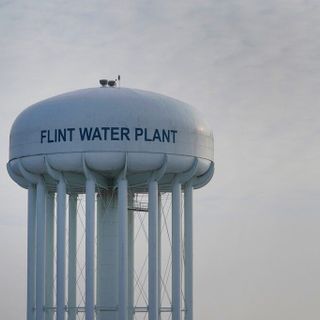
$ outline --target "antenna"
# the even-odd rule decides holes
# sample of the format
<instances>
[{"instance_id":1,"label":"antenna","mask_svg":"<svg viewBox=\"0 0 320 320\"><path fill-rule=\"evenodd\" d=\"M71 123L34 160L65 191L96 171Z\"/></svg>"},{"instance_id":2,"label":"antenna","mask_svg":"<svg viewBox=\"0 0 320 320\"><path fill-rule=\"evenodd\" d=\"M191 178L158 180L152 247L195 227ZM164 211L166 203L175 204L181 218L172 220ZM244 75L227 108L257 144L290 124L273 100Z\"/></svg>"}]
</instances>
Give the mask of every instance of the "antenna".
<instances>
[{"instance_id":1,"label":"antenna","mask_svg":"<svg viewBox=\"0 0 320 320\"><path fill-rule=\"evenodd\" d=\"M111 80L104 79L100 79L99 82L102 87L116 87L118 85L120 88L120 75L118 75L117 79Z\"/></svg>"}]
</instances>

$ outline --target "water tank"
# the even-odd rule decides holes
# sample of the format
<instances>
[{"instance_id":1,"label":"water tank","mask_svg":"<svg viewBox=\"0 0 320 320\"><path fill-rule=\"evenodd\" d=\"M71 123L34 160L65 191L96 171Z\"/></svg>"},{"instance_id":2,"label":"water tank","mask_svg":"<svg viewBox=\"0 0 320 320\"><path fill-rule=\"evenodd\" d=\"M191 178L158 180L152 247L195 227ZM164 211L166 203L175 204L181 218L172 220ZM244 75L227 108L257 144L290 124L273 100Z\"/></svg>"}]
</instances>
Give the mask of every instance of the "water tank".
<instances>
[{"instance_id":1,"label":"water tank","mask_svg":"<svg viewBox=\"0 0 320 320\"><path fill-rule=\"evenodd\" d=\"M11 128L9 161L7 166L10 176L21 186L28 189L28 247L27 320L40 320L55 317L59 320L65 319L66 313L70 320L76 319L80 312L85 312L85 319L131 320L139 312L149 313L149 320L158 320L160 314L170 314L173 320L179 320L184 312L186 320L192 320L192 190L204 186L213 176L213 135L203 118L188 104L160 94L133 89L103 86L104 87L79 90L52 97L26 108L17 118ZM134 211L144 210L148 216L148 290L145 308L134 305ZM172 255L170 295L171 305L163 306L161 300L161 219L161 196L164 192L171 195L171 251ZM77 270L76 262L77 234L77 211L80 195L84 195L85 207L85 275L83 307L76 292ZM137 208L134 202L136 194L147 194L147 204L145 208ZM184 244L184 279L181 281L182 239ZM113 204L106 209L105 203ZM184 298L180 294L183 286ZM181 220L185 226L181 230ZM68 280L66 276L66 266L68 271ZM47 285L55 281L55 285Z\"/></svg>"}]
</instances>

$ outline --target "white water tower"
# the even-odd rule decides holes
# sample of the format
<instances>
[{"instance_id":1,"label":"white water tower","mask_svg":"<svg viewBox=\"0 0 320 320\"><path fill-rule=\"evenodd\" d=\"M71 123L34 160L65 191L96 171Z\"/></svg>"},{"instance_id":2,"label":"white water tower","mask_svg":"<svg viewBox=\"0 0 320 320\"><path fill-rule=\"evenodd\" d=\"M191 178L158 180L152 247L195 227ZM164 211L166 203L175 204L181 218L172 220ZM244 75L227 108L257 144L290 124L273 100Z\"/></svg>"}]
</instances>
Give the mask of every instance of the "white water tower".
<instances>
[{"instance_id":1,"label":"white water tower","mask_svg":"<svg viewBox=\"0 0 320 320\"><path fill-rule=\"evenodd\" d=\"M27 309L27 320L76 319L124 320L143 319L148 315L149 320L168 319L193 319L192 220L192 192L210 182L214 170L212 133L198 113L187 104L159 94L138 90L118 87L113 83L102 82L102 87L75 91L44 100L29 107L18 116L12 127L10 137L10 154L7 169L13 180L28 191ZM146 258L141 252L142 245L146 245ZM144 232L144 238L139 240L138 231ZM164 260L165 250L168 254Z\"/></svg>"}]
</instances>

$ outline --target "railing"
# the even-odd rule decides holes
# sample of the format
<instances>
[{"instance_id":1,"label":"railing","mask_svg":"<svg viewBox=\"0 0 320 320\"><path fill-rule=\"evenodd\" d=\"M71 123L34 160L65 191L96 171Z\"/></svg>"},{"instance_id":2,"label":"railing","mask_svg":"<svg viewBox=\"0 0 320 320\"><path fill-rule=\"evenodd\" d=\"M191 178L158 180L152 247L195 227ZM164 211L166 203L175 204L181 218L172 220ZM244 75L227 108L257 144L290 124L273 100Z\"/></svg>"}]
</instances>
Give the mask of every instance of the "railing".
<instances>
[{"instance_id":1,"label":"railing","mask_svg":"<svg viewBox=\"0 0 320 320\"><path fill-rule=\"evenodd\" d=\"M98 312L114 312L118 311L118 307L101 307L95 306L95 311ZM83 313L85 312L85 308L84 306L72 307L65 306L65 311L67 312L72 310L76 310L76 313ZM148 306L137 306L133 308L133 313L147 313L148 311ZM172 307L170 306L164 306L159 308L161 313L172 312ZM43 308L44 311L51 311L56 312L56 307L50 306L48 306ZM186 311L184 310L186 309L181 309L182 312Z\"/></svg>"},{"instance_id":2,"label":"railing","mask_svg":"<svg viewBox=\"0 0 320 320\"><path fill-rule=\"evenodd\" d=\"M148 212L148 202L134 201L133 205L132 207L128 207L128 210L131 211L144 212Z\"/></svg>"}]
</instances>

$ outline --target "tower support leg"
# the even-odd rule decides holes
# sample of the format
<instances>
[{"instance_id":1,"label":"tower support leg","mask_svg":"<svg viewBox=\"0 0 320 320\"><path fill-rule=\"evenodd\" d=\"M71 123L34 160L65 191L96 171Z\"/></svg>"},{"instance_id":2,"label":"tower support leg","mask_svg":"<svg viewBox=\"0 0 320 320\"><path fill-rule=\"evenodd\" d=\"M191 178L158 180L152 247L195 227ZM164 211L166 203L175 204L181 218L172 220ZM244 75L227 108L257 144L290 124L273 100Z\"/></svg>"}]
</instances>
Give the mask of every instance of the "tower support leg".
<instances>
[{"instance_id":1,"label":"tower support leg","mask_svg":"<svg viewBox=\"0 0 320 320\"><path fill-rule=\"evenodd\" d=\"M181 245L180 241L181 237L181 183L175 182L173 186L172 193L172 320L180 320L181 316L181 282L180 278L181 274Z\"/></svg>"},{"instance_id":2,"label":"tower support leg","mask_svg":"<svg viewBox=\"0 0 320 320\"><path fill-rule=\"evenodd\" d=\"M118 180L118 203L119 225L119 320L128 320L128 184L126 179L123 178Z\"/></svg>"},{"instance_id":3,"label":"tower support leg","mask_svg":"<svg viewBox=\"0 0 320 320\"><path fill-rule=\"evenodd\" d=\"M185 320L193 320L193 188L191 184L187 184L184 191L184 235L185 257L185 280Z\"/></svg>"},{"instance_id":4,"label":"tower support leg","mask_svg":"<svg viewBox=\"0 0 320 320\"><path fill-rule=\"evenodd\" d=\"M107 214L106 209L107 196L102 193L98 193L97 196L97 262L96 285L97 283L96 290L96 302L98 309L97 308L96 319L100 320L104 319L103 313L99 310L102 306L106 306L105 299L107 294L103 291L107 285L106 280L104 276L110 270L107 270L106 263L104 260L106 257L106 251L104 237L105 233L110 230L105 230L105 218Z\"/></svg>"},{"instance_id":5,"label":"tower support leg","mask_svg":"<svg viewBox=\"0 0 320 320\"><path fill-rule=\"evenodd\" d=\"M134 212L128 210L128 291L129 289L128 296L128 310L129 314L128 316L128 320L133 320L134 316L134 261ZM133 206L133 194L128 194L128 206L132 208Z\"/></svg>"},{"instance_id":6,"label":"tower support leg","mask_svg":"<svg viewBox=\"0 0 320 320\"><path fill-rule=\"evenodd\" d=\"M27 320L34 320L35 294L35 254L36 218L36 188L34 184L31 184L28 189L28 219L27 242Z\"/></svg>"},{"instance_id":7,"label":"tower support leg","mask_svg":"<svg viewBox=\"0 0 320 320\"><path fill-rule=\"evenodd\" d=\"M68 320L76 320L76 316L77 312L76 307L77 306L76 301L76 285L77 279L76 270L77 248L77 194L71 194L69 197L69 239L68 262Z\"/></svg>"},{"instance_id":8,"label":"tower support leg","mask_svg":"<svg viewBox=\"0 0 320 320\"><path fill-rule=\"evenodd\" d=\"M85 320L94 320L94 270L95 234L95 182L90 179L86 179L86 224L85 247L85 259L86 263L85 282Z\"/></svg>"},{"instance_id":9,"label":"tower support leg","mask_svg":"<svg viewBox=\"0 0 320 320\"><path fill-rule=\"evenodd\" d=\"M61 179L58 184L57 189L57 265L57 284L56 297L57 309L56 320L64 320L65 316L65 250L66 228L66 185L63 179Z\"/></svg>"},{"instance_id":10,"label":"tower support leg","mask_svg":"<svg viewBox=\"0 0 320 320\"><path fill-rule=\"evenodd\" d=\"M53 306L53 300L54 294L53 290L54 286L53 287L54 275L53 271L54 269L54 229L55 231L54 224L54 208L55 210L54 201L54 193L48 192L46 200L46 239L45 262L45 304L47 308L45 315L45 320L53 320L54 313L52 308Z\"/></svg>"},{"instance_id":11,"label":"tower support leg","mask_svg":"<svg viewBox=\"0 0 320 320\"><path fill-rule=\"evenodd\" d=\"M161 302L161 297L162 289L161 291L162 285L162 266L161 268L162 260L162 209L161 192L159 192L158 195L158 275L159 273L158 282L158 298L159 316L159 320L161 320L161 311L160 313L161 306L162 300Z\"/></svg>"},{"instance_id":12,"label":"tower support leg","mask_svg":"<svg viewBox=\"0 0 320 320\"><path fill-rule=\"evenodd\" d=\"M44 282L44 273L45 259L44 261L45 253L45 187L44 182L41 178L37 184L36 197L36 241L37 245L36 256L36 320L44 320L44 291L45 287Z\"/></svg>"},{"instance_id":13,"label":"tower support leg","mask_svg":"<svg viewBox=\"0 0 320 320\"><path fill-rule=\"evenodd\" d=\"M148 188L149 207L148 222L148 284L149 316L149 320L159 320L159 262L159 236L158 224L159 220L158 215L158 185L157 181L150 181Z\"/></svg>"},{"instance_id":14,"label":"tower support leg","mask_svg":"<svg viewBox=\"0 0 320 320\"><path fill-rule=\"evenodd\" d=\"M97 286L96 290L97 294L97 320L113 320L118 319L119 291L118 281L119 277L119 262L120 262L118 249L119 241L119 218L117 205L118 203L118 191L104 190L101 194L97 195L97 276Z\"/></svg>"}]
</instances>

